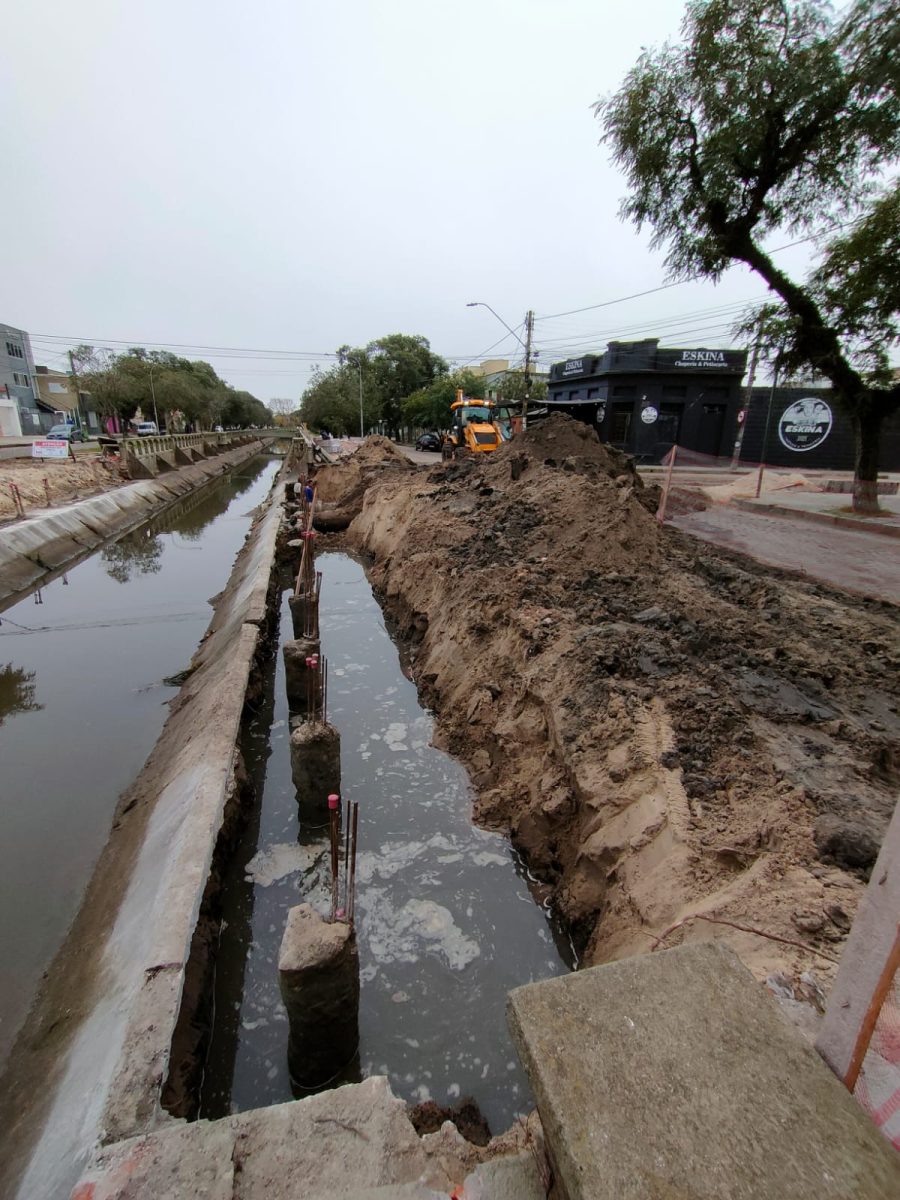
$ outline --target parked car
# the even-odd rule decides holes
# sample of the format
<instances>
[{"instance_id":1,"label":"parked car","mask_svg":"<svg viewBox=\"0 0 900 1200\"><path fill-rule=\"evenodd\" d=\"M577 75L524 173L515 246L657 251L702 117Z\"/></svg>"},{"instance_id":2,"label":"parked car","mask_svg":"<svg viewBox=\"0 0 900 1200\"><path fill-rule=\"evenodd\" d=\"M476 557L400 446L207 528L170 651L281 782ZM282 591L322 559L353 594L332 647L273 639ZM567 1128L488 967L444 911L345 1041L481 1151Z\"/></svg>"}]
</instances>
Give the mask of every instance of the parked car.
<instances>
[{"instance_id":1,"label":"parked car","mask_svg":"<svg viewBox=\"0 0 900 1200\"><path fill-rule=\"evenodd\" d=\"M424 451L440 452L442 447L442 440L439 434L432 432L426 432L421 435L415 443L416 449Z\"/></svg>"},{"instance_id":2,"label":"parked car","mask_svg":"<svg viewBox=\"0 0 900 1200\"><path fill-rule=\"evenodd\" d=\"M82 431L76 427L64 423L52 426L45 436L47 440L57 440L73 442L82 442L85 440Z\"/></svg>"},{"instance_id":3,"label":"parked car","mask_svg":"<svg viewBox=\"0 0 900 1200\"><path fill-rule=\"evenodd\" d=\"M157 435L159 431L155 422L151 421L144 421L135 423L135 432L138 437L153 436Z\"/></svg>"}]
</instances>

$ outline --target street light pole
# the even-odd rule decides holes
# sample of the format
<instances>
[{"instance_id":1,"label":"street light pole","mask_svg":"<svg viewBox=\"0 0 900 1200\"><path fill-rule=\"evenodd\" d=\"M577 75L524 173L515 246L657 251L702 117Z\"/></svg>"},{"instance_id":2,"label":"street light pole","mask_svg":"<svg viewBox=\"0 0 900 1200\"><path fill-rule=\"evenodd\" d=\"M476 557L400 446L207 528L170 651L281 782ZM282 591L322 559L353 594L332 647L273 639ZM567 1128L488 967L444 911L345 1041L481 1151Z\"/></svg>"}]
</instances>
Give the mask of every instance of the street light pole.
<instances>
[{"instance_id":1,"label":"street light pole","mask_svg":"<svg viewBox=\"0 0 900 1200\"><path fill-rule=\"evenodd\" d=\"M361 366L361 362L358 358L357 363L359 382L359 394L360 416L360 438L364 440L364 425L363 402L363 388Z\"/></svg>"},{"instance_id":2,"label":"street light pole","mask_svg":"<svg viewBox=\"0 0 900 1200\"><path fill-rule=\"evenodd\" d=\"M516 339L525 352L524 368L525 388L522 401L522 426L523 432L527 426L527 415L530 390L530 373L532 354L532 345L534 314L532 310L528 311L525 318L526 334L526 341L523 342L519 336L487 302L467 302L467 307L474 307L479 306L487 308L495 317Z\"/></svg>"},{"instance_id":3,"label":"street light pole","mask_svg":"<svg viewBox=\"0 0 900 1200\"><path fill-rule=\"evenodd\" d=\"M154 414L154 420L158 434L160 431L154 385L153 380L153 372L157 365L154 363L150 365L149 372L151 394Z\"/></svg>"}]
</instances>

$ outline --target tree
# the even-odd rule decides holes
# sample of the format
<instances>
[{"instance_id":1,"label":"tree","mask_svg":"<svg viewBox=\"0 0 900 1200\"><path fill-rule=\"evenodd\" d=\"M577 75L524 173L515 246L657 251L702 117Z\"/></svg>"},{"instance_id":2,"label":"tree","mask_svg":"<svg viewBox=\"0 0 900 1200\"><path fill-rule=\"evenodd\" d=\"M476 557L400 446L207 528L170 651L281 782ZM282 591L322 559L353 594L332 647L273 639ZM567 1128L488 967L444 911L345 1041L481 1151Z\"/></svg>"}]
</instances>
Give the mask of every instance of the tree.
<instances>
[{"instance_id":1,"label":"tree","mask_svg":"<svg viewBox=\"0 0 900 1200\"><path fill-rule=\"evenodd\" d=\"M424 388L448 370L446 362L431 351L428 339L420 335L391 334L373 341L358 349L345 344L337 350L338 363L326 371L316 368L309 386L303 393L300 410L302 419L314 428L327 428L338 434L354 433L360 428L360 379L362 383L364 427L369 428L383 421L392 436L397 436L403 419L405 398Z\"/></svg>"},{"instance_id":2,"label":"tree","mask_svg":"<svg viewBox=\"0 0 900 1200\"><path fill-rule=\"evenodd\" d=\"M448 429L451 423L451 404L456 400L456 392L461 389L466 396L483 399L485 392L485 379L464 368L453 373L438 376L430 385L415 392L404 400L402 410L406 422L414 427L435 430Z\"/></svg>"},{"instance_id":3,"label":"tree","mask_svg":"<svg viewBox=\"0 0 900 1200\"><path fill-rule=\"evenodd\" d=\"M890 262L887 223L897 201L875 187L900 155L900 47L896 9L890 0L855 0L835 19L825 0L689 0L682 29L683 43L643 52L615 95L596 104L607 143L630 184L621 212L639 227L651 225L654 246L666 246L669 277L718 279L730 264L743 261L763 278L777 298L783 317L784 359L808 365L831 382L837 399L854 423L857 439L853 505L857 511L877 511L877 458L881 423L900 406L900 385L886 380L887 349L896 338L897 286L884 277ZM779 230L807 234L823 245L838 225L852 231L827 245L820 269L800 283L778 267L764 247L765 237Z\"/></svg>"},{"instance_id":4,"label":"tree","mask_svg":"<svg viewBox=\"0 0 900 1200\"><path fill-rule=\"evenodd\" d=\"M505 371L496 388L500 402L512 408L521 408L526 392L531 405L539 405L546 401L548 389L545 380L537 380L532 377L526 382L525 372L521 370Z\"/></svg>"},{"instance_id":5,"label":"tree","mask_svg":"<svg viewBox=\"0 0 900 1200\"><path fill-rule=\"evenodd\" d=\"M121 353L80 345L72 352L81 387L89 390L99 411L107 416L116 414L125 421L132 420L139 406L145 415L153 413L154 405L170 431L183 429L185 422L206 428L222 423L236 426L267 425L271 420L271 412L248 392L235 390L217 375L213 367L205 361L181 358L169 352L135 347Z\"/></svg>"}]
</instances>

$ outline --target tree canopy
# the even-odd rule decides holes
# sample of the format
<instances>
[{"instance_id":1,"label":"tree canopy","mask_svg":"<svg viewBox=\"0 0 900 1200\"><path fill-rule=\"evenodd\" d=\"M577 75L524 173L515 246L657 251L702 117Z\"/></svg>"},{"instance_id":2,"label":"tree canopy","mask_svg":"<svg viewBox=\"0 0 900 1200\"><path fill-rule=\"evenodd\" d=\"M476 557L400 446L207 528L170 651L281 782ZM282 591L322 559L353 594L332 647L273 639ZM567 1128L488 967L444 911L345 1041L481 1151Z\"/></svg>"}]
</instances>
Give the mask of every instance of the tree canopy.
<instances>
[{"instance_id":1,"label":"tree canopy","mask_svg":"<svg viewBox=\"0 0 900 1200\"><path fill-rule=\"evenodd\" d=\"M337 350L338 363L326 370L317 369L301 399L300 412L303 420L315 428L327 428L335 434L358 434L360 427L360 384L362 384L363 421L365 431L382 422L392 435L396 435L404 419L404 401L447 372L447 362L431 351L428 339L420 335L391 334L357 348L344 345Z\"/></svg>"},{"instance_id":2,"label":"tree canopy","mask_svg":"<svg viewBox=\"0 0 900 1200\"><path fill-rule=\"evenodd\" d=\"M207 428L219 424L230 427L270 425L272 416L264 404L248 392L235 389L220 378L209 363L181 358L167 351L149 351L139 347L117 352L81 345L72 352L79 389L90 392L95 409L105 416L117 415L124 420L132 420L139 406L146 420L152 416L154 395L160 420L171 430L181 429L187 424Z\"/></svg>"},{"instance_id":3,"label":"tree canopy","mask_svg":"<svg viewBox=\"0 0 900 1200\"><path fill-rule=\"evenodd\" d=\"M897 195L887 176L900 155L900 20L892 0L855 0L835 18L826 0L689 0L682 28L683 42L643 52L617 92L596 105L606 140L630 187L620 209L626 220L653 228L653 245L665 248L669 276L718 278L732 262L744 262L763 278L775 296L782 357L807 365L828 379L857 429L855 507L876 508L878 436L883 419L900 406L900 387L887 379L888 354L897 337L898 300L895 273ZM824 250L820 267L809 279L797 282L775 264L764 240L776 231L811 236Z\"/></svg>"}]
</instances>

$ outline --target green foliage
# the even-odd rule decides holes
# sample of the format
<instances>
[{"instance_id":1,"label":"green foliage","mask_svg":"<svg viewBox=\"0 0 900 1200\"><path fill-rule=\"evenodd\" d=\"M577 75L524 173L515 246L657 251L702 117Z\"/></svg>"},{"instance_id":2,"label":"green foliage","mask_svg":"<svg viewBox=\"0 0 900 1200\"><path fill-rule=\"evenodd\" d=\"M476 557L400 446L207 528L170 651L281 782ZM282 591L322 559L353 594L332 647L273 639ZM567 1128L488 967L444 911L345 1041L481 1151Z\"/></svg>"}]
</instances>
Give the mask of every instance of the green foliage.
<instances>
[{"instance_id":1,"label":"green foliage","mask_svg":"<svg viewBox=\"0 0 900 1200\"><path fill-rule=\"evenodd\" d=\"M357 349L344 345L337 351L339 363L327 370L317 370L301 399L300 410L303 420L313 428L326 428L337 435L359 433L360 378L362 382L364 425L367 431L379 423L384 423L391 434L396 435L404 418L404 401L410 396L428 386L447 371L447 363L431 351L428 339L419 335L390 334Z\"/></svg>"},{"instance_id":2,"label":"green foliage","mask_svg":"<svg viewBox=\"0 0 900 1200\"><path fill-rule=\"evenodd\" d=\"M181 358L167 351L150 351L137 347L121 353L80 345L72 354L81 389L90 392L95 409L107 417L116 414L125 421L132 419L140 406L144 419L152 418L156 399L156 410L168 429L176 431L188 424L207 429L217 424L242 427L270 425L273 416L263 403L247 392L236 390L220 378L209 363Z\"/></svg>"},{"instance_id":3,"label":"green foliage","mask_svg":"<svg viewBox=\"0 0 900 1200\"><path fill-rule=\"evenodd\" d=\"M451 423L451 405L456 399L456 391L461 388L465 396L483 399L485 392L485 379L469 370L462 369L450 374L440 375L429 385L413 393L404 400L402 408L405 422L413 427L437 431L449 428Z\"/></svg>"},{"instance_id":4,"label":"green foliage","mask_svg":"<svg viewBox=\"0 0 900 1200\"><path fill-rule=\"evenodd\" d=\"M669 275L683 278L702 275L715 279L735 260L747 264L764 279L781 304L758 315L786 364L804 365L829 379L858 430L856 506L871 505L876 468L878 430L883 417L900 406L900 386L884 386L887 347L896 339L897 284L888 278L895 271L897 198L878 194L875 181L895 164L900 153L900 17L892 0L854 0L836 18L826 0L689 0L682 29L683 43L643 52L616 94L596 105L606 141L629 183L621 214L638 226L651 225L654 245L666 247ZM762 244L777 229L822 238L852 217L860 221L854 232L828 245L820 272L801 284L777 268Z\"/></svg>"},{"instance_id":5,"label":"green foliage","mask_svg":"<svg viewBox=\"0 0 900 1200\"><path fill-rule=\"evenodd\" d=\"M545 380L537 380L532 376L527 386L524 371L518 370L511 370L504 373L503 377L496 386L499 401L513 408L520 408L527 392L528 400L530 405L538 405L546 401L548 389Z\"/></svg>"}]
</instances>

